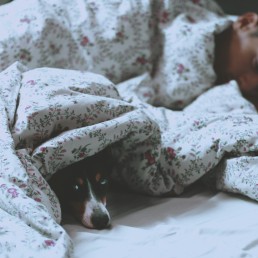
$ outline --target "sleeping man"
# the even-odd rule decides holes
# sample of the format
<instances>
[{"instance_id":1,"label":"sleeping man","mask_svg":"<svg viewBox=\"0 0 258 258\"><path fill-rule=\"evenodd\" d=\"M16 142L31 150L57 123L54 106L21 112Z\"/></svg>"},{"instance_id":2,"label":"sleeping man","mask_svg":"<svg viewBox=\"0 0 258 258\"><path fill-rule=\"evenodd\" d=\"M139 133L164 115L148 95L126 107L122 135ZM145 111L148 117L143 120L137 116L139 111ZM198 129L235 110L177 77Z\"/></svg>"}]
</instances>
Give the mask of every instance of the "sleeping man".
<instances>
[{"instance_id":1,"label":"sleeping man","mask_svg":"<svg viewBox=\"0 0 258 258\"><path fill-rule=\"evenodd\" d=\"M233 79L237 80L240 89L244 97L253 103L258 110L258 15L255 13L246 13L238 18L231 26L216 36L215 42L215 59L214 66L217 76L217 84L221 84Z\"/></svg>"},{"instance_id":2,"label":"sleeping man","mask_svg":"<svg viewBox=\"0 0 258 258\"><path fill-rule=\"evenodd\" d=\"M247 13L237 18L213 13L200 7L193 6L182 13L175 17L171 23L167 24L158 24L162 35L163 53L156 64L154 72L150 75L149 73L141 76L125 86L121 85L125 97L129 98L135 96L148 103L155 106L163 106L175 110L181 110L194 100L201 93L214 86L228 82L231 80L236 80L243 96L258 108L258 18L257 13Z\"/></svg>"}]
</instances>

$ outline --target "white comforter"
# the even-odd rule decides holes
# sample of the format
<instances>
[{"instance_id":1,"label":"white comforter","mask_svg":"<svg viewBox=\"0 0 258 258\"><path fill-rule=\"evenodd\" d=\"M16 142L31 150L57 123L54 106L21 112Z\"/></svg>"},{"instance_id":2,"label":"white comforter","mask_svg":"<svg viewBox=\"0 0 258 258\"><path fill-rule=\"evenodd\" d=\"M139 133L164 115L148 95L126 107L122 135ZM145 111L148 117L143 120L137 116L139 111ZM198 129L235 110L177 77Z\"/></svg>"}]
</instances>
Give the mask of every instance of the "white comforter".
<instances>
[{"instance_id":1,"label":"white comforter","mask_svg":"<svg viewBox=\"0 0 258 258\"><path fill-rule=\"evenodd\" d=\"M210 88L216 77L212 69L213 31L218 32L228 25L228 19L217 14L219 8L212 2L192 1L165 1L163 6L150 5L150 1L111 1L102 5L93 1L36 1L29 0L31 5L18 6L22 2L18 0L0 10L0 64L2 69L9 67L0 74L0 133L0 208L1 223L0 228L0 254L13 258L19 251L19 257L69 257L72 253L72 244L68 236L59 224L61 219L59 202L46 181L59 169L96 153L110 145L114 159L113 178L135 191L151 195L180 194L185 188L201 178L221 190L241 193L258 201L258 174L257 170L258 132L258 117L254 106L242 97L237 84L233 81L225 85ZM188 45L188 38L195 30L202 33L195 39L202 53L190 50L194 47ZM46 66L78 69L86 72L53 68L32 68ZM165 51L159 60L160 49L152 42L159 42ZM188 13L171 22L182 10ZM189 55L186 59L179 58L186 49ZM95 73L100 73L120 84L116 85L103 76ZM175 25L180 32L172 33ZM172 111L172 109L183 109L183 111ZM11 20L9 13L15 13ZM191 29L192 23L198 26ZM134 36L128 38L127 33ZM128 78L133 79L120 82Z\"/></svg>"}]
</instances>

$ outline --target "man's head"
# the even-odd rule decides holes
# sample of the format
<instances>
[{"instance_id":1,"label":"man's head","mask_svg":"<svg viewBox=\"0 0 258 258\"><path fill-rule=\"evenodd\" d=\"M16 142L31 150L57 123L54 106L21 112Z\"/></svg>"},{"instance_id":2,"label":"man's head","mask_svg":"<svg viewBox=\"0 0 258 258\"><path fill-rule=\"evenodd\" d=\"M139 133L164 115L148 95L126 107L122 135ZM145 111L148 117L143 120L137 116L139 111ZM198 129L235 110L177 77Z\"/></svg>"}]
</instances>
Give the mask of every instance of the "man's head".
<instances>
[{"instance_id":1,"label":"man's head","mask_svg":"<svg viewBox=\"0 0 258 258\"><path fill-rule=\"evenodd\" d=\"M215 69L219 78L218 82L224 82L232 79L237 80L238 83L243 95L257 106L258 104L258 15L255 13L246 13L238 18L232 25L231 27L219 36L216 41L216 51L215 56L218 55L215 59Z\"/></svg>"}]
</instances>

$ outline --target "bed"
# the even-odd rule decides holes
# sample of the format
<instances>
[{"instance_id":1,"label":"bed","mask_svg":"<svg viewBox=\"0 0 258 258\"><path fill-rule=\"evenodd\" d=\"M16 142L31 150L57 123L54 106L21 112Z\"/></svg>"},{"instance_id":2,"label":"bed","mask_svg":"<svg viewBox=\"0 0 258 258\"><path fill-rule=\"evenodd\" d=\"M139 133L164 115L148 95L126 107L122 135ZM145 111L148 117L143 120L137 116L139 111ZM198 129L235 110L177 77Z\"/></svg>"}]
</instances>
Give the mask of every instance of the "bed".
<instances>
[{"instance_id":1,"label":"bed","mask_svg":"<svg viewBox=\"0 0 258 258\"><path fill-rule=\"evenodd\" d=\"M214 192L195 186L195 189L191 189L187 194L179 198L162 198L162 199L136 195L131 193L120 193L110 197L109 201L112 218L112 228L100 231L92 230L88 230L84 228L69 217L65 218L64 227L72 238L75 244L75 257L87 256L92 257L99 257L104 254L110 254L114 257L192 257L256 257L257 253L257 236L256 232L257 228L257 207L255 202L220 192Z\"/></svg>"},{"instance_id":2,"label":"bed","mask_svg":"<svg viewBox=\"0 0 258 258\"><path fill-rule=\"evenodd\" d=\"M5 257L99 257L103 255L121 257L257 257L258 251L257 226L258 202L258 175L257 171L258 135L258 120L256 108L243 97L236 81L214 86L216 75L212 68L214 45L214 35L224 30L236 18L224 14L222 9L213 1L182 1L176 0L158 1L102 1L84 0L68 1L28 0L25 5L23 0L15 0L0 7L0 116L0 222L0 256ZM112 226L104 230L91 230L84 227L67 214L61 214L60 205L57 197L47 182L55 172L75 162L97 153L106 147L110 148L115 161L111 177L114 185L108 196L108 206L112 219Z\"/></svg>"}]
</instances>

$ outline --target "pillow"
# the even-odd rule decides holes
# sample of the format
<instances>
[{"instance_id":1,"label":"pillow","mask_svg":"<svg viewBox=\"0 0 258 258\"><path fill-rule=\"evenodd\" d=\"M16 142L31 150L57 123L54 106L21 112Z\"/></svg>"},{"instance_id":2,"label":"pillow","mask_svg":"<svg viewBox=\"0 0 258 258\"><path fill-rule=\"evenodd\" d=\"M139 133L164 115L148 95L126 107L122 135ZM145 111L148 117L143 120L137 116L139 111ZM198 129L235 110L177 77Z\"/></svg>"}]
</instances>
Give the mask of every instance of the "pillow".
<instances>
[{"instance_id":1,"label":"pillow","mask_svg":"<svg viewBox=\"0 0 258 258\"><path fill-rule=\"evenodd\" d=\"M188 4L185 6L185 12L177 16L174 20L164 24L160 23L160 29L163 35L163 54L156 66L157 67L152 77L150 76L143 80L134 91L141 99L155 106L163 106L172 109L181 109L193 101L194 99L213 85L216 79L216 75L213 68L214 53L214 34L218 33L228 27L231 22L227 16L222 16L216 13L207 10L198 5Z\"/></svg>"},{"instance_id":2,"label":"pillow","mask_svg":"<svg viewBox=\"0 0 258 258\"><path fill-rule=\"evenodd\" d=\"M213 88L204 93L184 109L187 113L199 114L208 113L219 114L228 113L232 114L236 113L245 114L256 114L257 112L253 104L251 103L243 97L236 81L232 80L230 82Z\"/></svg>"}]
</instances>

